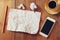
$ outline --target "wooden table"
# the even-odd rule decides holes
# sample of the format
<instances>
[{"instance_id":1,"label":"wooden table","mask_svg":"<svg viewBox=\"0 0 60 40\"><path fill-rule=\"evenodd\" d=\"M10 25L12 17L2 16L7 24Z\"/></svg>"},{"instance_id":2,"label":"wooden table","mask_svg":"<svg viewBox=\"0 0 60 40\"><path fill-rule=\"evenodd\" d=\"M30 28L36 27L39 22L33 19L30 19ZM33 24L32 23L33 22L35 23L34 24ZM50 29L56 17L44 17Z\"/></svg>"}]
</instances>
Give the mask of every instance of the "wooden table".
<instances>
[{"instance_id":1,"label":"wooden table","mask_svg":"<svg viewBox=\"0 0 60 40\"><path fill-rule=\"evenodd\" d=\"M56 15L51 15L47 13L44 7L46 1L45 0L16 0L16 3L15 3L16 5L15 6L16 6L16 9L19 4L22 3L26 6L26 10L30 10L29 6L31 2L35 2L37 5L38 6L38 9L37 9L39 12L42 12L42 15L41 15L41 22L40 22L39 31L42 26L42 24L43 24L47 16L48 17L48 16L55 19L56 20L56 24L54 26L53 30L52 31L48 38L43 37L43 36L39 35L39 32L37 34L34 35L28 34L27 33L22 33L20 32L20 33L16 33L16 32L10 32L5 29L5 33L0 33L0 40L60 40L60 13ZM2 27L2 24L0 24L0 27ZM12 5L12 4L9 4ZM3 18L3 17L2 17ZM3 19L2 19L3 20ZM1 29L1 28L0 28ZM1 30L0 31L1 31Z\"/></svg>"}]
</instances>

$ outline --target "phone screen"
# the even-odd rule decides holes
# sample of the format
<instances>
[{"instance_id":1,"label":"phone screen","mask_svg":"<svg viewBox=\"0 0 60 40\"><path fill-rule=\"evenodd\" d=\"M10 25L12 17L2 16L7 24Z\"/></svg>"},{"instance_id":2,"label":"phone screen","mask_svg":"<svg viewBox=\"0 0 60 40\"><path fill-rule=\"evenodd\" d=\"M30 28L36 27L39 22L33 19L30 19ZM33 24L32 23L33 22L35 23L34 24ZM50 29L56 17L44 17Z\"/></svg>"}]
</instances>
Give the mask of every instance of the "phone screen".
<instances>
[{"instance_id":1,"label":"phone screen","mask_svg":"<svg viewBox=\"0 0 60 40\"><path fill-rule=\"evenodd\" d=\"M47 19L41 31L43 33L47 35L48 35L54 23L54 22L51 21Z\"/></svg>"}]
</instances>

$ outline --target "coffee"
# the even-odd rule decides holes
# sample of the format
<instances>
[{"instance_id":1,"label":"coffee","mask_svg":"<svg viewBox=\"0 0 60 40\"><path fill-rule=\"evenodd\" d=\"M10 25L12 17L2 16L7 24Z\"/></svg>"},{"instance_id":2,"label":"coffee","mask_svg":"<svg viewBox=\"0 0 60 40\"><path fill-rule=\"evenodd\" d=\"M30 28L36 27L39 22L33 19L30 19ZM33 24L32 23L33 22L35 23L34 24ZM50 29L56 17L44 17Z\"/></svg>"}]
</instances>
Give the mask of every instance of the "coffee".
<instances>
[{"instance_id":1,"label":"coffee","mask_svg":"<svg viewBox=\"0 0 60 40\"><path fill-rule=\"evenodd\" d=\"M56 6L56 2L54 1L50 1L48 5L50 9L51 8L55 8Z\"/></svg>"}]
</instances>

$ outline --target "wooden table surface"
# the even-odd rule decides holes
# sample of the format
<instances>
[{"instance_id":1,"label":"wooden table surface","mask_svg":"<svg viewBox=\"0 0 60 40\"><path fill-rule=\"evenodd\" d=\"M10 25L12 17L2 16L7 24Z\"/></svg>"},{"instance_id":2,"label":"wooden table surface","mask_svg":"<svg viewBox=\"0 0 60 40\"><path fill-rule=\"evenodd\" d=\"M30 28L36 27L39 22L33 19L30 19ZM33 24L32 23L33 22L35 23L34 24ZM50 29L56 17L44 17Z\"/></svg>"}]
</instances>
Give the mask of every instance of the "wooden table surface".
<instances>
[{"instance_id":1,"label":"wooden table surface","mask_svg":"<svg viewBox=\"0 0 60 40\"><path fill-rule=\"evenodd\" d=\"M44 0L16 0L16 4L15 2L16 5L15 5L17 9L17 6L21 3L22 3L26 6L26 10L30 10L29 6L31 2L35 2L36 3L38 7L37 9L40 13L41 11L42 16L41 14L41 20L39 28L40 31L40 29L42 26L42 25L44 22L47 16L48 18L48 16L55 19L56 20L56 24L55 24L53 29L51 33L48 38L42 37L44 36L39 35L39 31L37 34L33 35L25 33L21 33L20 31L20 33L12 32L6 30L6 26L5 28L5 32L3 33L1 33L2 27L3 27L2 23L4 20L4 16L1 17L1 15L0 16L0 40L60 40L60 13L56 15L51 15L46 12L45 7L46 6L44 6L46 1ZM15 3L14 2L10 2L9 4L8 0L6 0L2 3L7 2L6 4L7 4L12 7L14 7L11 5ZM1 14L3 13L3 9L2 12L0 14ZM0 10L1 12L1 7ZM13 0L9 0L11 1ZM1 2L1 1L0 0L0 2ZM4 5L5 5L5 4L4 3ZM1 6L1 5L0 4L0 6ZM2 6L3 6L3 5L2 4Z\"/></svg>"}]
</instances>

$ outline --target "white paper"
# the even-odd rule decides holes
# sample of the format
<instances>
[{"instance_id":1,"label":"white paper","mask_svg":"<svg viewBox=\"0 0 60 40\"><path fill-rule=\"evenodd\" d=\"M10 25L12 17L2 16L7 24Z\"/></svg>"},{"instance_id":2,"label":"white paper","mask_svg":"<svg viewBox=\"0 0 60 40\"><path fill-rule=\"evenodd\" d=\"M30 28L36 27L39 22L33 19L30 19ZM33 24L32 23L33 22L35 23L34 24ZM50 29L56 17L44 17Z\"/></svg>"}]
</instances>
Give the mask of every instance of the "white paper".
<instances>
[{"instance_id":1,"label":"white paper","mask_svg":"<svg viewBox=\"0 0 60 40\"><path fill-rule=\"evenodd\" d=\"M19 32L24 32L32 34L36 34L38 32L40 20L41 13L39 12L30 11L26 10L22 10L14 9L10 9L10 10L8 14L8 19L7 30Z\"/></svg>"}]
</instances>

